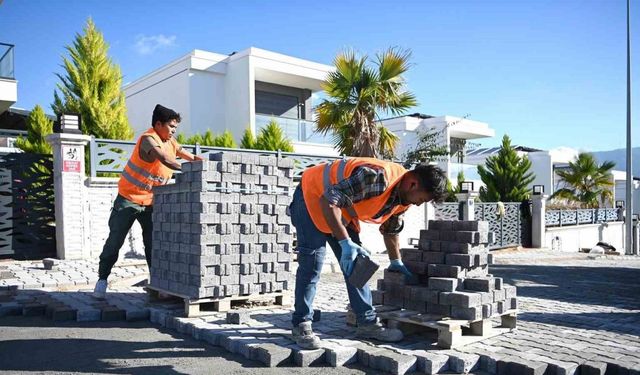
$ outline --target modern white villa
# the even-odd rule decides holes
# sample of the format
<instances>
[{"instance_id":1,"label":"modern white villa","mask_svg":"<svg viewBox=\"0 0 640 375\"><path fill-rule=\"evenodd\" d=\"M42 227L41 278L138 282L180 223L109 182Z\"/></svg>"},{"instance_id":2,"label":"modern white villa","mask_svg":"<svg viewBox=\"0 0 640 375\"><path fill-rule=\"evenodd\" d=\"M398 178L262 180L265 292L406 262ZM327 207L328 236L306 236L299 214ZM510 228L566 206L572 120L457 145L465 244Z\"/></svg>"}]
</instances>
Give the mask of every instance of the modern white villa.
<instances>
[{"instance_id":1,"label":"modern white villa","mask_svg":"<svg viewBox=\"0 0 640 375\"><path fill-rule=\"evenodd\" d=\"M474 146L472 142L485 138L492 138L496 132L486 123L453 116L433 116L416 113L409 115L382 120L383 125L396 134L400 139L397 154L401 159L406 152L415 147L420 135L424 133L436 134L437 143L449 147L450 154L437 164L447 172L449 179L455 181L459 172L463 172L467 180L480 181L477 171L477 165L469 164L466 159L467 150Z\"/></svg>"},{"instance_id":2,"label":"modern white villa","mask_svg":"<svg viewBox=\"0 0 640 375\"><path fill-rule=\"evenodd\" d=\"M314 132L312 118L313 94L321 91L321 84L334 67L252 47L247 49L227 55L199 50L195 50L124 86L129 120L137 136L150 126L151 113L156 103L160 103L177 111L183 116L179 131L186 134L204 133L208 128L217 134L229 129L238 141L249 126L255 134L272 119L276 120L293 142L295 151L299 153L326 155L338 155L325 139Z\"/></svg>"}]
</instances>

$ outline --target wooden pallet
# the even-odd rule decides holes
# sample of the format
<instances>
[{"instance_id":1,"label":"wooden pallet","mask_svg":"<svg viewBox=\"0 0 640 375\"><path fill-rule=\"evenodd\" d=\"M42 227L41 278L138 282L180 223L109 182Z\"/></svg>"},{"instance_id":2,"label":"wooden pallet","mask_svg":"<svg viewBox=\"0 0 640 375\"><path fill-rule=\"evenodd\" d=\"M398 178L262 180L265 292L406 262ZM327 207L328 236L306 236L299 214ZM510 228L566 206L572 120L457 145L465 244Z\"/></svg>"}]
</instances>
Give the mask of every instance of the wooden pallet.
<instances>
[{"instance_id":1,"label":"wooden pallet","mask_svg":"<svg viewBox=\"0 0 640 375\"><path fill-rule=\"evenodd\" d=\"M378 315L383 321L387 320L387 325L391 328L399 328L405 333L419 333L432 330L437 330L437 346L448 349L459 347L512 331L516 328L517 320L517 309L512 309L493 317L500 317L501 323L497 328L493 326L492 318L477 320L457 320L429 314L423 314L415 311L405 310L400 310L380 312Z\"/></svg>"},{"instance_id":2,"label":"wooden pallet","mask_svg":"<svg viewBox=\"0 0 640 375\"><path fill-rule=\"evenodd\" d=\"M204 315L213 312L222 312L229 311L234 306L249 302L272 302L272 304L287 307L291 307L291 295L287 292L275 292L271 293L255 294L244 296L233 296L221 298L205 298L195 299L188 296L173 292L168 291L148 284L145 288L150 301L182 300L184 302L185 316L192 317Z\"/></svg>"}]
</instances>

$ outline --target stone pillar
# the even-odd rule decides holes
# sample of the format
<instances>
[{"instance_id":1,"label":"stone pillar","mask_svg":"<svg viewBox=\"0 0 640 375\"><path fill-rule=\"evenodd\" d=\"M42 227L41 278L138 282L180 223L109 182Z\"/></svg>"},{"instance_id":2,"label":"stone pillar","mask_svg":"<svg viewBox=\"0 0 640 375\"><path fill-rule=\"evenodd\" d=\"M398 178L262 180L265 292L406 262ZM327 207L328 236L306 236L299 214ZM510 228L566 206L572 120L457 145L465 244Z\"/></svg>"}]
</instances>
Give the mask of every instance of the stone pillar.
<instances>
[{"instance_id":1,"label":"stone pillar","mask_svg":"<svg viewBox=\"0 0 640 375\"><path fill-rule=\"evenodd\" d=\"M471 191L473 192L455 194L458 200L458 201L462 203L462 215L463 220L471 221L475 220L475 199L479 196L479 192L475 192Z\"/></svg>"},{"instance_id":2,"label":"stone pillar","mask_svg":"<svg viewBox=\"0 0 640 375\"><path fill-rule=\"evenodd\" d=\"M531 230L532 238L532 248L540 248L544 247L545 240L546 222L546 200L548 199L548 195L532 195L532 226Z\"/></svg>"},{"instance_id":3,"label":"stone pillar","mask_svg":"<svg viewBox=\"0 0 640 375\"><path fill-rule=\"evenodd\" d=\"M90 142L90 136L78 134L60 133L55 133L46 137L47 142L53 147L53 164L55 209L57 258L62 259L82 259L84 247L84 222L83 207L85 199L83 200L85 175L85 146Z\"/></svg>"},{"instance_id":4,"label":"stone pillar","mask_svg":"<svg viewBox=\"0 0 640 375\"><path fill-rule=\"evenodd\" d=\"M435 220L435 213L436 209L433 203L431 202L426 202L428 203L424 203L425 223L425 229L428 229L429 221L431 220Z\"/></svg>"}]
</instances>

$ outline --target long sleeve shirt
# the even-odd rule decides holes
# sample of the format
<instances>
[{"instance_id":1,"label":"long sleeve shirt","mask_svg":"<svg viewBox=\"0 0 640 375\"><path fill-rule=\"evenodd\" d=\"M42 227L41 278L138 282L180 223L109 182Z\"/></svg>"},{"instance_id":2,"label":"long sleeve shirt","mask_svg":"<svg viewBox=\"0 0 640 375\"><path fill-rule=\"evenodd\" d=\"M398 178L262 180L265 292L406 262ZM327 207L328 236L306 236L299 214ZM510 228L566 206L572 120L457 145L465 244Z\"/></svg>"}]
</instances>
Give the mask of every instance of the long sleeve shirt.
<instances>
[{"instance_id":1,"label":"long sleeve shirt","mask_svg":"<svg viewBox=\"0 0 640 375\"><path fill-rule=\"evenodd\" d=\"M388 183L385 177L383 168L372 165L364 165L354 169L351 175L338 183L332 186L325 192L324 196L330 204L340 208L344 208L349 207L358 202L378 196L384 193L388 187ZM384 235L396 235L401 232L404 226L403 214L398 214L392 216L380 225L379 231ZM378 218L386 214L399 204L401 205L397 184L383 208L373 218Z\"/></svg>"}]
</instances>

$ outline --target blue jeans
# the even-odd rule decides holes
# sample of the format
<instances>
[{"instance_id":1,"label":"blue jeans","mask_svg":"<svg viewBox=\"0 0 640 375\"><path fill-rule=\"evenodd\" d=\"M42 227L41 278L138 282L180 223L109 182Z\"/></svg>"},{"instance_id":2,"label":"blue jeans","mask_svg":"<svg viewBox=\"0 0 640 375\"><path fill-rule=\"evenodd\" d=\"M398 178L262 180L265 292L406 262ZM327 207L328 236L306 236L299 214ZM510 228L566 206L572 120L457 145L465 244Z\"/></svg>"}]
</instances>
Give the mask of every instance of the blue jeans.
<instances>
[{"instance_id":1,"label":"blue jeans","mask_svg":"<svg viewBox=\"0 0 640 375\"><path fill-rule=\"evenodd\" d=\"M332 235L326 234L317 229L312 220L306 206L300 185L296 188L290 208L291 220L296 229L297 237L298 267L296 275L294 312L292 318L292 322L294 327L305 321L311 321L313 316L312 304L316 293L316 286L319 280L326 252L326 243L328 242L338 260L341 256L341 248L337 240ZM373 324L376 320L376 313L372 303L371 292L367 284L362 288L356 288L347 281L347 277L344 274L350 305L356 315L358 324L362 325ZM351 240L360 245L361 243L358 233L347 227Z\"/></svg>"}]
</instances>

